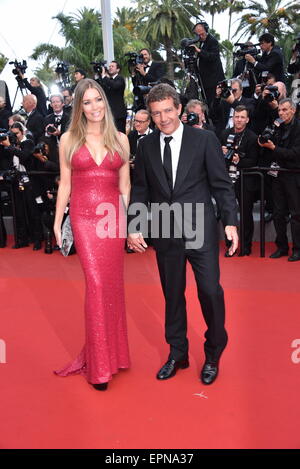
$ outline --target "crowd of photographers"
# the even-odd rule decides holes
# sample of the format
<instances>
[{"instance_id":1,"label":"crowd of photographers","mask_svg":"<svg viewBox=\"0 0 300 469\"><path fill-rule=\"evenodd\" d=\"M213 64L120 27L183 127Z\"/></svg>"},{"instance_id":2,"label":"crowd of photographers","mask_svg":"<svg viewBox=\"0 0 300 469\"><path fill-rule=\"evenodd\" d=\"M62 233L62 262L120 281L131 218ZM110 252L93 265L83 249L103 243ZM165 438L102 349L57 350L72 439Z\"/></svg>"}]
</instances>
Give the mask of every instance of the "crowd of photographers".
<instances>
[{"instance_id":1,"label":"crowd of photographers","mask_svg":"<svg viewBox=\"0 0 300 469\"><path fill-rule=\"evenodd\" d=\"M287 223L291 226L292 248L288 261L300 261L300 171L300 125L297 105L300 100L299 80L300 66L300 36L296 38L289 65L285 67L282 51L275 43L273 35L266 33L259 38L259 46L250 42L237 45L233 77L226 80L221 62L219 43L210 33L207 23L201 22L196 24L193 30L196 38L182 40L182 54L188 86L180 96L183 110L181 118L184 124L217 133L227 167L239 204L241 200L240 170L260 166L264 174L265 190L265 221L274 220L277 250L270 257L277 258L289 254ZM19 86L28 92L23 96L22 115L12 114L7 89L0 83L0 190L14 200L15 248L26 246L32 241L34 250L41 249L41 242L45 239L45 252L52 253L52 224L55 208L55 195L58 182L58 146L60 137L67 129L72 107L72 96L79 81L87 76L85 70L77 69L74 73L74 85L71 87L67 66L63 63L58 64L56 71L61 80L61 93L50 96L49 105L41 83L35 76L28 81L25 76L26 64L14 63ZM134 172L134 157L140 139L154 130L151 117L146 108L146 97L151 87L161 81L176 86L165 78L166 64L152 60L151 52L146 48L136 53L126 54L133 87L134 105L133 129L126 129L127 108L124 100L125 82L119 62L113 61L107 66L105 62L94 62L94 78L103 88L107 96L118 130L128 133L131 152L131 168ZM254 175L245 176L244 191L244 244L241 256L251 254L254 227L253 216L253 205L259 198L259 179ZM0 247L6 246L6 234L2 216L0 212ZM287 72L296 76L288 95L286 86ZM227 239L225 256L229 257L229 243Z\"/></svg>"}]
</instances>

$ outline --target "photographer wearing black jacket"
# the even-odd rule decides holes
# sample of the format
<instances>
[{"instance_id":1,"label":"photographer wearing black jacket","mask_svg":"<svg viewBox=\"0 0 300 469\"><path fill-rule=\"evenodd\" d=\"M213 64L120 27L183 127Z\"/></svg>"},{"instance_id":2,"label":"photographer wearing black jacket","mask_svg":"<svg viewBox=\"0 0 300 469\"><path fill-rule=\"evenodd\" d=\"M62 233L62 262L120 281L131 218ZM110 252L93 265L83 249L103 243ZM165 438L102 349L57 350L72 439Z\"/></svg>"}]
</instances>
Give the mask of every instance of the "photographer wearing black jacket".
<instances>
[{"instance_id":1,"label":"photographer wearing black jacket","mask_svg":"<svg viewBox=\"0 0 300 469\"><path fill-rule=\"evenodd\" d=\"M125 83L125 79L120 75L121 67L119 63L113 60L109 65L107 70L103 66L101 76L97 80L104 90L113 114L116 126L119 131L126 133L126 118L127 114L126 107L124 100Z\"/></svg>"},{"instance_id":2,"label":"photographer wearing black jacket","mask_svg":"<svg viewBox=\"0 0 300 469\"><path fill-rule=\"evenodd\" d=\"M31 183L26 172L32 168L32 152L34 148L34 144L32 140L26 138L24 125L17 122L11 126L11 134L4 140L0 141L4 151L1 152L2 165L4 165L6 170L15 170L15 175L12 179L11 182L14 193L16 213L16 225L17 229L16 238L16 244L12 247L16 248L27 247L32 238L34 245L33 250L40 249L40 245L42 237L42 230L39 209L33 194Z\"/></svg>"},{"instance_id":3,"label":"photographer wearing black jacket","mask_svg":"<svg viewBox=\"0 0 300 469\"><path fill-rule=\"evenodd\" d=\"M241 195L241 191L239 175L239 170L242 168L252 167L257 165L258 157L257 135L247 128L249 120L249 111L245 106L241 105L235 108L233 119L233 128L227 129L223 132L221 140L222 148L231 179L234 185L236 196L240 204ZM244 237L245 241L244 252L240 252L240 256L251 254L251 247L254 228L253 215L253 205L257 198L257 184L255 176L249 176L245 178L244 191ZM230 257L229 253L229 249L226 250L225 257ZM226 242L228 249L231 243Z\"/></svg>"},{"instance_id":4,"label":"photographer wearing black jacket","mask_svg":"<svg viewBox=\"0 0 300 469\"><path fill-rule=\"evenodd\" d=\"M24 85L31 93L32 94L36 96L37 100L37 109L39 113L43 116L47 116L47 98L40 80L36 77L32 77L29 82L20 71L19 76L22 80Z\"/></svg>"},{"instance_id":5,"label":"photographer wearing black jacket","mask_svg":"<svg viewBox=\"0 0 300 469\"><path fill-rule=\"evenodd\" d=\"M198 48L194 43L191 47L194 47L197 53L197 73L202 83L205 94L206 103L209 107L214 98L217 83L225 79L225 77L220 57L219 43L216 38L209 33L209 28L207 22L199 22L193 27L193 32L199 36L200 43Z\"/></svg>"},{"instance_id":6,"label":"photographer wearing black jacket","mask_svg":"<svg viewBox=\"0 0 300 469\"><path fill-rule=\"evenodd\" d=\"M256 58L249 54L244 55L246 60L253 65L255 71L259 76L263 72L267 71L275 76L277 82L278 81L285 82L284 69L283 55L281 50L275 45L274 36L269 33L263 33L259 38L260 47L263 53L261 57Z\"/></svg>"},{"instance_id":7,"label":"photographer wearing black jacket","mask_svg":"<svg viewBox=\"0 0 300 469\"><path fill-rule=\"evenodd\" d=\"M236 78L231 80L226 80L218 84L215 91L215 96L210 111L210 116L216 128L216 133L219 138L224 128L229 128L233 126L233 119L234 111L237 106L244 105L249 110L249 117L252 117L255 106L255 100L251 98L247 98L243 96L243 89L241 79Z\"/></svg>"},{"instance_id":8,"label":"photographer wearing black jacket","mask_svg":"<svg viewBox=\"0 0 300 469\"><path fill-rule=\"evenodd\" d=\"M288 255L289 248L288 243L287 233L286 214L290 214L291 231L292 235L293 249L292 255L287 259L290 261L296 261L300 260L300 173L294 173L275 171L272 186L274 209L273 217L275 229L277 234L275 242L277 246L277 250L271 254L270 258L277 258ZM266 152L270 152L272 160L278 164L280 168L295 169L300 169L300 123L295 117L296 107L291 99L287 98L279 101L278 113L283 122L274 133L271 139L264 143L259 142L259 145L264 148Z\"/></svg>"}]
</instances>

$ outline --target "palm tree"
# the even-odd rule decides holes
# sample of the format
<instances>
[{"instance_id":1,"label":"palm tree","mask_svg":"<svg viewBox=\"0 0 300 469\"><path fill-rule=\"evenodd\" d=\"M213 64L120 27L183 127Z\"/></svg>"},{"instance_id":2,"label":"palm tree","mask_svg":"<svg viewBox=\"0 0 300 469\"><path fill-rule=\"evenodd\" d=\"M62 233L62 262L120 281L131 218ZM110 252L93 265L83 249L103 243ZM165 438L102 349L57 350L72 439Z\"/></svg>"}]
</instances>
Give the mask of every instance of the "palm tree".
<instances>
[{"instance_id":1,"label":"palm tree","mask_svg":"<svg viewBox=\"0 0 300 469\"><path fill-rule=\"evenodd\" d=\"M66 43L65 47L61 48L50 44L41 44L36 47L32 55L33 60L42 57L52 60L64 61L73 64L77 67L92 71L90 61L98 60L103 57L103 49L101 23L101 14L93 9L84 8L72 15L66 15L60 13L54 17L60 24L60 33L65 37Z\"/></svg>"},{"instance_id":2,"label":"palm tree","mask_svg":"<svg viewBox=\"0 0 300 469\"><path fill-rule=\"evenodd\" d=\"M244 36L248 36L249 40L255 34L258 36L267 31L279 39L288 31L294 30L295 24L299 24L299 18L300 6L298 2L281 0L264 0L264 2L254 0L250 0L247 9L251 10L249 13L242 15L239 25L235 34L236 35L240 34L239 39Z\"/></svg>"},{"instance_id":3,"label":"palm tree","mask_svg":"<svg viewBox=\"0 0 300 469\"><path fill-rule=\"evenodd\" d=\"M138 2L138 8L140 13L138 17L138 26L141 25L141 37L152 45L155 43L160 48L166 50L167 66L167 75L169 79L174 80L174 59L176 52L176 47L184 37L190 35L193 25L190 17L197 17L199 13L196 1L190 0L183 0L177 3L172 0L143 0Z\"/></svg>"},{"instance_id":4,"label":"palm tree","mask_svg":"<svg viewBox=\"0 0 300 469\"><path fill-rule=\"evenodd\" d=\"M221 0L217 1L213 0L212 1L206 0L199 0L200 11L201 10L211 15L211 27L213 30L214 26L214 19L215 15L224 12L228 7L228 2L225 0Z\"/></svg>"},{"instance_id":5,"label":"palm tree","mask_svg":"<svg viewBox=\"0 0 300 469\"><path fill-rule=\"evenodd\" d=\"M237 0L227 0L227 7L229 11L229 15L228 28L227 40L230 41L231 39L231 31L232 19L232 15L235 13L239 13L245 9L245 3L242 2Z\"/></svg>"}]
</instances>

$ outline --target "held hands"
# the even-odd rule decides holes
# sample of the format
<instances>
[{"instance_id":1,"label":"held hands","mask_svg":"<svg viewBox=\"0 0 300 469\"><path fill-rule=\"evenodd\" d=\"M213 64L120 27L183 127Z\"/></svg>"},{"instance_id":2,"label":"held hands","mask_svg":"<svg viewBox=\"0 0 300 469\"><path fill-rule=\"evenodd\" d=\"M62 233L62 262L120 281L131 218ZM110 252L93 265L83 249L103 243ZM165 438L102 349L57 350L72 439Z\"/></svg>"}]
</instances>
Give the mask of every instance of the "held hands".
<instances>
[{"instance_id":1,"label":"held hands","mask_svg":"<svg viewBox=\"0 0 300 469\"><path fill-rule=\"evenodd\" d=\"M239 240L237 232L237 228L238 227L234 226L227 225L225 228L225 232L228 240L231 241L231 245L229 249L229 256L233 256L233 255L236 251L238 247L238 240Z\"/></svg>"},{"instance_id":2,"label":"held hands","mask_svg":"<svg viewBox=\"0 0 300 469\"><path fill-rule=\"evenodd\" d=\"M132 249L136 252L142 253L145 252L147 247L148 247L141 233L133 233L128 235L127 242L128 248Z\"/></svg>"}]
</instances>

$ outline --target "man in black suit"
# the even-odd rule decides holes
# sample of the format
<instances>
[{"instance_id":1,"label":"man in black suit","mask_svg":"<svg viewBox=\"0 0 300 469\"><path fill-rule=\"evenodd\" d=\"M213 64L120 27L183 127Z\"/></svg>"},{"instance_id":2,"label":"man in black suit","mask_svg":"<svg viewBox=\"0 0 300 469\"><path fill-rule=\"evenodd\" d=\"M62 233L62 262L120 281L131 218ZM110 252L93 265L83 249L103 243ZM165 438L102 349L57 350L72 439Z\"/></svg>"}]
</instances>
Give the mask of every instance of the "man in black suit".
<instances>
[{"instance_id":1,"label":"man in black suit","mask_svg":"<svg viewBox=\"0 0 300 469\"><path fill-rule=\"evenodd\" d=\"M192 31L199 36L200 46L198 47L194 44L193 46L196 50L198 54L198 69L197 73L201 80L205 95L206 102L209 107L214 97L217 83L225 79L224 73L220 57L219 44L217 40L209 32L209 28L207 22L200 22L195 25Z\"/></svg>"},{"instance_id":2,"label":"man in black suit","mask_svg":"<svg viewBox=\"0 0 300 469\"><path fill-rule=\"evenodd\" d=\"M222 97L222 87L218 85L216 89L216 94L211 106L210 112L210 116L216 128L216 133L219 138L226 127L227 128L233 127L233 121L234 109L238 106L242 105L246 106L249 111L250 120L255 108L255 100L252 98L247 98L243 96L243 92L242 81L236 78L231 80L231 88L229 96L225 98Z\"/></svg>"},{"instance_id":3,"label":"man in black suit","mask_svg":"<svg viewBox=\"0 0 300 469\"><path fill-rule=\"evenodd\" d=\"M26 127L32 134L34 139L34 142L37 143L39 139L44 133L44 118L37 110L37 100L36 95L30 94L23 97L23 107L26 113L27 113L27 117L25 121Z\"/></svg>"},{"instance_id":4,"label":"man in black suit","mask_svg":"<svg viewBox=\"0 0 300 469\"><path fill-rule=\"evenodd\" d=\"M103 66L101 78L97 79L97 80L104 90L113 114L115 121L116 126L119 131L126 133L126 114L127 116L126 106L124 100L125 83L125 79L120 75L121 67L119 63L113 60L109 65L107 72Z\"/></svg>"},{"instance_id":5,"label":"man in black suit","mask_svg":"<svg viewBox=\"0 0 300 469\"><path fill-rule=\"evenodd\" d=\"M249 54L244 55L246 60L253 65L254 71L260 74L267 71L275 76L276 81L280 81L285 83L284 69L283 56L282 52L279 48L275 46L274 36L269 33L265 33L259 37L260 47L263 53L261 58L255 58Z\"/></svg>"},{"instance_id":6,"label":"man in black suit","mask_svg":"<svg viewBox=\"0 0 300 469\"><path fill-rule=\"evenodd\" d=\"M292 254L287 261L300 261L300 173L278 172L277 177L273 177L272 186L273 201L274 205L273 217L276 234L276 240L277 250L269 256L274 259L284 256L288 256L289 247L288 245L286 215L290 213L290 219L293 248ZM269 140L265 143L258 144L271 154L271 159L278 164L281 168L292 169L300 169L300 122L295 116L296 110L296 106L292 99L286 98L279 101L278 112L279 116L283 121L276 132L273 141Z\"/></svg>"},{"instance_id":7,"label":"man in black suit","mask_svg":"<svg viewBox=\"0 0 300 469\"><path fill-rule=\"evenodd\" d=\"M208 328L205 334L206 340L204 347L206 360L201 372L201 379L206 384L211 384L218 375L218 362L227 342L227 334L224 326L225 312L223 291L219 280L218 232L211 196L213 194L219 205L227 236L232 240L231 253L237 249L238 239L236 227L237 221L235 195L225 167L224 158L220 145L212 132L183 125L180 120L181 106L179 96L173 88L165 83L154 87L148 95L147 104L157 130L142 139L137 150L134 180L129 209L128 246L138 252L144 252L147 247L143 234L138 232L147 225L147 207L150 202L152 210L152 243L155 248L162 286L166 302L166 339L170 347L170 354L167 361L157 374L157 379L162 380L172 377L179 368L189 367L185 296L186 272L186 262L189 261L193 267L203 314ZM136 224L135 211L142 209L141 222Z\"/></svg>"},{"instance_id":8,"label":"man in black suit","mask_svg":"<svg viewBox=\"0 0 300 469\"><path fill-rule=\"evenodd\" d=\"M232 178L236 195L240 204L241 197L241 188L239 174L239 169L256 166L258 162L258 152L257 135L247 127L249 120L249 111L244 105L239 105L234 109L233 123L233 127L223 131L221 139L222 148L226 161L229 172L232 167L234 169L233 173L229 173ZM256 176L247 176L244 181L244 249L238 256L251 255L253 232L254 232L253 209L254 202L257 200L257 193L258 185ZM228 147L233 137L234 154ZM225 257L229 257L229 249L225 253ZM228 160L228 152L231 151L231 156Z\"/></svg>"},{"instance_id":9,"label":"man in black suit","mask_svg":"<svg viewBox=\"0 0 300 469\"><path fill-rule=\"evenodd\" d=\"M150 113L146 110L142 109L135 114L134 121L134 129L128 134L128 138L130 147L130 153L131 157L135 157L137 149L138 143L140 139L153 132L150 126L151 118Z\"/></svg>"},{"instance_id":10,"label":"man in black suit","mask_svg":"<svg viewBox=\"0 0 300 469\"><path fill-rule=\"evenodd\" d=\"M149 49L144 48L139 51L139 53L143 58L143 64L137 64L135 68L134 73L132 77L132 82L134 87L141 85L147 86L150 83L154 83L160 80L164 75L164 64L160 62L153 61ZM143 96L136 96L136 109L146 108L145 102Z\"/></svg>"}]
</instances>

